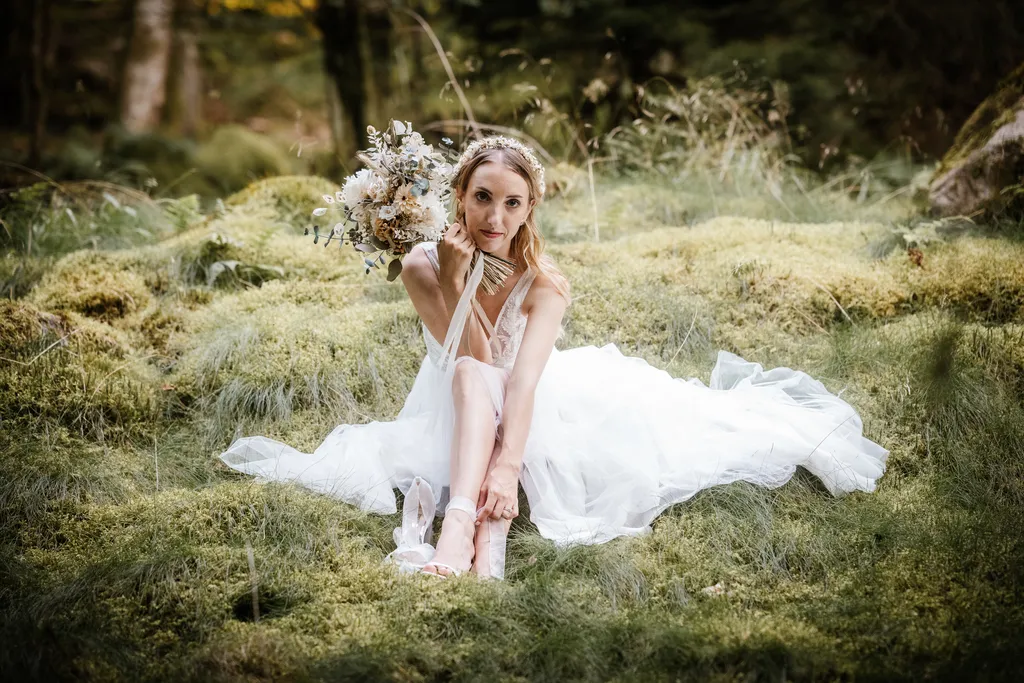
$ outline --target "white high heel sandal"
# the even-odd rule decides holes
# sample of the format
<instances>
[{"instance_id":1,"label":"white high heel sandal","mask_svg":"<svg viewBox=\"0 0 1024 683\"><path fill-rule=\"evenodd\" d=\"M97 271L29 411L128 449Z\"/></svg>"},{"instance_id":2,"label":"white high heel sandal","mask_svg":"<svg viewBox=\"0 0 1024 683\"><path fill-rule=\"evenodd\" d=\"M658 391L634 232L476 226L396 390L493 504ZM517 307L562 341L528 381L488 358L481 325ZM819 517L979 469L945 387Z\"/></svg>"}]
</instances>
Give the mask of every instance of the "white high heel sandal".
<instances>
[{"instance_id":1,"label":"white high heel sandal","mask_svg":"<svg viewBox=\"0 0 1024 683\"><path fill-rule=\"evenodd\" d=\"M431 544L432 526L436 509L432 489L426 481L417 476L406 493L403 504L402 526L394 529L393 535L397 548L385 557L384 562L396 565L401 572L409 573L417 571L430 562L436 551Z\"/></svg>"},{"instance_id":2,"label":"white high heel sandal","mask_svg":"<svg viewBox=\"0 0 1024 683\"><path fill-rule=\"evenodd\" d=\"M454 510L462 511L469 515L470 519L475 522L476 514L476 509L474 503L470 498L463 496L454 496L450 500L445 509L445 515ZM426 563L435 567L443 567L451 572L447 575L434 572L429 572L423 571L423 573L444 578L451 576L459 576L467 570L457 568L445 563L440 563L435 561L431 561ZM472 567L472 558L471 563L470 567Z\"/></svg>"}]
</instances>

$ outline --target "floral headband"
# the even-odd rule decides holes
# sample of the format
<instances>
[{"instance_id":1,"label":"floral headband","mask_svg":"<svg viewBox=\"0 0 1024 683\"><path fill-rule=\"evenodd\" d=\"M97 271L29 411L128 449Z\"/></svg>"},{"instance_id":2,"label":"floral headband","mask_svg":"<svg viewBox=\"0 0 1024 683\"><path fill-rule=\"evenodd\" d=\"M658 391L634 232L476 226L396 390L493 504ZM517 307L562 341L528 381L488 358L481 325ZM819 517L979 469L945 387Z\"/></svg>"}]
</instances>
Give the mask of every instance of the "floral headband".
<instances>
[{"instance_id":1,"label":"floral headband","mask_svg":"<svg viewBox=\"0 0 1024 683\"><path fill-rule=\"evenodd\" d=\"M473 141L466 148L454 167L453 177L457 177L466 163L484 149L511 149L520 153L531 167L537 180L539 194L543 197L545 190L544 169L530 148L517 140L503 136L490 136Z\"/></svg>"}]
</instances>

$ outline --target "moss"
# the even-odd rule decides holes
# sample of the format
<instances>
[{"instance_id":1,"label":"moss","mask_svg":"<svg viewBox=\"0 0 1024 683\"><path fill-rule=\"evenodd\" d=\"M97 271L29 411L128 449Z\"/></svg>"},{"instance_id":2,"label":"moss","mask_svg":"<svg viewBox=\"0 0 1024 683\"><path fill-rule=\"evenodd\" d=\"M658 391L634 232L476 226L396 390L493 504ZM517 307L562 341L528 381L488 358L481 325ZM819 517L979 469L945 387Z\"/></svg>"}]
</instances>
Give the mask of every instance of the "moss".
<instances>
[{"instance_id":1,"label":"moss","mask_svg":"<svg viewBox=\"0 0 1024 683\"><path fill-rule=\"evenodd\" d=\"M34 342L51 336L60 338L67 335L69 324L66 317L43 311L31 305L17 304L12 301L0 301L0 353L11 358L23 353Z\"/></svg>"},{"instance_id":2,"label":"moss","mask_svg":"<svg viewBox=\"0 0 1024 683\"><path fill-rule=\"evenodd\" d=\"M1020 321L1024 312L1024 246L990 238L970 238L954 244L941 244L926 252L925 268L906 268L906 279L912 293L921 303L916 306L945 307L953 308L968 318L997 323Z\"/></svg>"},{"instance_id":3,"label":"moss","mask_svg":"<svg viewBox=\"0 0 1024 683\"><path fill-rule=\"evenodd\" d=\"M305 408L323 412L325 420L362 421L361 415L386 417L397 413L424 354L418 321L409 303L380 303L343 306L343 300L332 301L329 292L319 291L320 304L310 301L296 302L292 285L280 284L222 298L192 321L192 334L181 337L180 361L171 380L184 400L205 402L205 415L233 433L241 419L288 420L294 411ZM298 292L314 289L305 285Z\"/></svg>"},{"instance_id":4,"label":"moss","mask_svg":"<svg viewBox=\"0 0 1024 683\"><path fill-rule=\"evenodd\" d=\"M874 235L887 231L882 225L860 224L809 225L723 218L686 229L660 229L604 245L579 244L557 248L552 252L569 274L577 292L586 294L580 309L591 308L590 296L605 297L608 310L597 315L610 323L599 334L612 334L625 319L648 330L669 312L675 316L698 298L705 307L708 319L716 321L717 342L741 351L761 344L760 333L799 335L818 333L848 321L884 320L933 308L948 309L977 320L1003 322L1019 319L1024 288L1024 249L1014 243L978 236L964 237L952 243L937 242L923 248L923 268L901 251L880 260L871 259L865 247ZM679 307L657 305L648 312L627 300L634 289L653 302L661 295L680 303Z\"/></svg>"},{"instance_id":5,"label":"moss","mask_svg":"<svg viewBox=\"0 0 1024 683\"><path fill-rule=\"evenodd\" d=\"M72 254L61 260L32 293L31 300L46 308L57 310L73 311L103 321L110 322L130 315L145 308L150 303L151 294L144 277L133 270L136 260L131 256L121 253L83 251Z\"/></svg>"},{"instance_id":6,"label":"moss","mask_svg":"<svg viewBox=\"0 0 1024 683\"><path fill-rule=\"evenodd\" d=\"M309 224L312 212L316 208L323 205L322 195L327 194L333 195L341 188L328 180L320 177L297 176L285 176L262 180L251 184L227 199L225 203L229 207L236 207L248 212L258 212L265 209L272 212L274 219L290 226L292 230L299 232Z\"/></svg>"},{"instance_id":7,"label":"moss","mask_svg":"<svg viewBox=\"0 0 1024 683\"><path fill-rule=\"evenodd\" d=\"M130 336L105 324L71 313L55 314L43 311L28 303L4 302L3 310L5 321L0 338L6 361L0 368L0 416L14 424L20 419L49 418L83 433L137 427L141 421L154 416L158 407L156 371L130 347Z\"/></svg>"},{"instance_id":8,"label":"moss","mask_svg":"<svg viewBox=\"0 0 1024 683\"><path fill-rule=\"evenodd\" d=\"M382 277L364 277L360 266L363 256L355 252L350 245L335 242L327 248L313 243L312 237L301 236L301 229L283 221L274 206L275 199L271 195L234 205L226 212L164 243L161 248L174 264L177 280L187 285L194 285L236 288L280 278L367 284L369 288L400 290L400 286L389 287ZM309 199L302 210L307 216L311 204ZM233 265L230 270L224 266L229 263Z\"/></svg>"}]
</instances>

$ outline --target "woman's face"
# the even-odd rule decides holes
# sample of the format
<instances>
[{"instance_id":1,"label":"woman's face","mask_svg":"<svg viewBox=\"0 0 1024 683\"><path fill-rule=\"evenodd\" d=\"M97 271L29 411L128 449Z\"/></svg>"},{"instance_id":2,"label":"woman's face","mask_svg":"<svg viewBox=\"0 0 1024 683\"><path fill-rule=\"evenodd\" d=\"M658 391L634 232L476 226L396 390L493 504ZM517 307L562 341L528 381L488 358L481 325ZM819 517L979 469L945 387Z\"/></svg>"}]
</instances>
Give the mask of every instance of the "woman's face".
<instances>
[{"instance_id":1,"label":"woman's face","mask_svg":"<svg viewBox=\"0 0 1024 683\"><path fill-rule=\"evenodd\" d=\"M465 227L481 250L503 257L508 255L513 238L527 218L531 208L528 183L525 179L502 163L489 161L483 163L473 172L464 194L460 199L465 212Z\"/></svg>"}]
</instances>

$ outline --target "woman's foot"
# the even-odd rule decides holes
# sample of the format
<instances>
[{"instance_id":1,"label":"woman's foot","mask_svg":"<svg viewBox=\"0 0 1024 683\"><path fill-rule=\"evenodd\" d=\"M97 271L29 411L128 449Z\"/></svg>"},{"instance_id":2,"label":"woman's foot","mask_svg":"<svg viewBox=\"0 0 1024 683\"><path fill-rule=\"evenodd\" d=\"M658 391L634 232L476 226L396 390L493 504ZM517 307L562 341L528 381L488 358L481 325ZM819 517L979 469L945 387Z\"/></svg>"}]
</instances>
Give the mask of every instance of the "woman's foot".
<instances>
[{"instance_id":1,"label":"woman's foot","mask_svg":"<svg viewBox=\"0 0 1024 683\"><path fill-rule=\"evenodd\" d=\"M495 520L489 518L482 521L478 527L475 539L475 558L472 571L482 578L504 578L505 542L512 521L502 518ZM492 539L492 531L495 536Z\"/></svg>"},{"instance_id":2,"label":"woman's foot","mask_svg":"<svg viewBox=\"0 0 1024 683\"><path fill-rule=\"evenodd\" d=\"M474 533L476 529L473 515L461 509L450 509L445 514L434 558L422 568L424 573L449 576L453 573L459 573L471 569L474 555Z\"/></svg>"}]
</instances>

